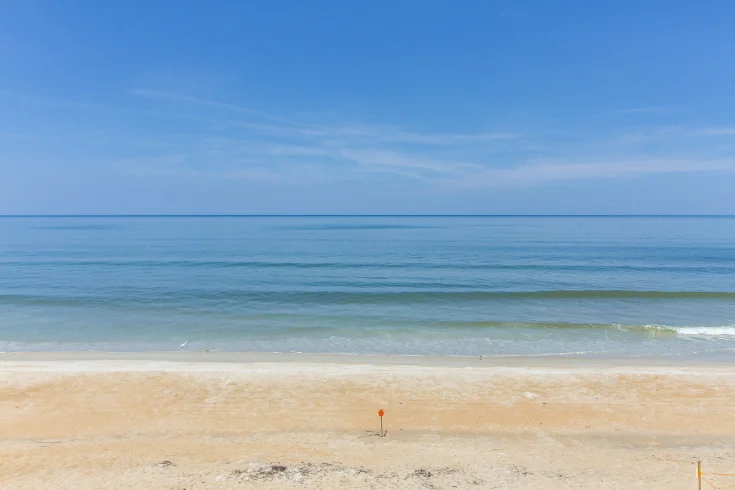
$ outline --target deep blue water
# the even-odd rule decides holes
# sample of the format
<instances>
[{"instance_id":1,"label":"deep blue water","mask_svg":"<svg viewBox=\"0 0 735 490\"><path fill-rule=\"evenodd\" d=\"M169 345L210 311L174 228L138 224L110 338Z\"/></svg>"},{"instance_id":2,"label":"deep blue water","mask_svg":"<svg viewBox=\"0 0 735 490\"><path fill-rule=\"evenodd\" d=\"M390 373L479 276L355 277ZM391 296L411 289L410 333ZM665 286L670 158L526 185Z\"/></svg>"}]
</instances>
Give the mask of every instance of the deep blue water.
<instances>
[{"instance_id":1,"label":"deep blue water","mask_svg":"<svg viewBox=\"0 0 735 490\"><path fill-rule=\"evenodd\" d=\"M176 350L186 340L185 350L213 350L475 355L538 355L572 353L603 356L692 356L735 359L735 218L725 217L23 217L0 217L0 351L37 350Z\"/></svg>"}]
</instances>

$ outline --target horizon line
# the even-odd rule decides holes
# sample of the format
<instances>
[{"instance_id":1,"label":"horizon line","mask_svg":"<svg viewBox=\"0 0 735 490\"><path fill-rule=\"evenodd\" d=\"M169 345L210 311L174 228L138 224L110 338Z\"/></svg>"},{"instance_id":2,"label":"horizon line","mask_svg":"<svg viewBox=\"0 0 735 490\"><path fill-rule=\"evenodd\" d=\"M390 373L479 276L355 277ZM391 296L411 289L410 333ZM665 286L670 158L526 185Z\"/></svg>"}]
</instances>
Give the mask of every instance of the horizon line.
<instances>
[{"instance_id":1,"label":"horizon line","mask_svg":"<svg viewBox=\"0 0 735 490\"><path fill-rule=\"evenodd\" d=\"M519 217L576 217L580 218L587 217L735 217L735 214L0 214L0 218L194 218L239 217L243 218L280 217Z\"/></svg>"}]
</instances>

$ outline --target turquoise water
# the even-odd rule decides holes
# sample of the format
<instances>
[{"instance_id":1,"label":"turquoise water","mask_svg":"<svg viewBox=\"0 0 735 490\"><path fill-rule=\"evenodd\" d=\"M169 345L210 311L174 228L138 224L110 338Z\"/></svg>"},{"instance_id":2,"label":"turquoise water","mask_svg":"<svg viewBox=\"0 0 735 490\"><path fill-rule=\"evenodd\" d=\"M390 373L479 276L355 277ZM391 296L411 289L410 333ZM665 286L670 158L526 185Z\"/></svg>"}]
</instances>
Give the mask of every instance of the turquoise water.
<instances>
[{"instance_id":1,"label":"turquoise water","mask_svg":"<svg viewBox=\"0 0 735 490\"><path fill-rule=\"evenodd\" d=\"M144 350L198 350L476 355L493 356L575 354L595 356L663 356L735 358L735 218L723 217L26 217L0 217L0 351L49 350L139 351Z\"/></svg>"}]
</instances>

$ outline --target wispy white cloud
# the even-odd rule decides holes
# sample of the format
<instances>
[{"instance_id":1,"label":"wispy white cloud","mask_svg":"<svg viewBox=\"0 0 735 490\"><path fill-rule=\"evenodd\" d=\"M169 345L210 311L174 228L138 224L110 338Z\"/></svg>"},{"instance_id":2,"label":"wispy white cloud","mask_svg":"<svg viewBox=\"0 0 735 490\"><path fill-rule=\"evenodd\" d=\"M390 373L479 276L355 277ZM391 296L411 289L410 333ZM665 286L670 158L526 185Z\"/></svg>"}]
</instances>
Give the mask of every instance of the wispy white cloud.
<instances>
[{"instance_id":1,"label":"wispy white cloud","mask_svg":"<svg viewBox=\"0 0 735 490\"><path fill-rule=\"evenodd\" d=\"M291 124L299 124L294 121L262 111L238 105L226 103L164 91L145 89L134 89L128 91L130 94L153 99L162 99L172 101L185 102L244 113Z\"/></svg>"},{"instance_id":2,"label":"wispy white cloud","mask_svg":"<svg viewBox=\"0 0 735 490\"><path fill-rule=\"evenodd\" d=\"M636 145L656 143L665 144L672 148L678 145L688 144L693 145L702 153L713 149L711 141L704 141L705 137L720 137L723 142L732 141L735 134L735 126L714 126L698 127L679 125L654 125L652 126L639 126L635 128L625 130L617 134L614 141L626 145Z\"/></svg>"},{"instance_id":3,"label":"wispy white cloud","mask_svg":"<svg viewBox=\"0 0 735 490\"><path fill-rule=\"evenodd\" d=\"M136 159L125 162L127 167L139 172L143 169L154 168L153 173L175 174L181 172L191 175L268 182L315 184L338 180L361 179L364 172L388 174L437 186L448 186L454 188L489 188L507 186L540 185L554 182L588 180L634 178L655 175L682 173L712 173L735 172L735 158L668 158L664 157L594 158L520 159L501 164L488 160L466 161L439 157L433 158L405 151L375 148L359 148L329 147L292 144L266 144L225 140L209 144L208 150L186 155L171 154L149 159ZM207 155L224 158L219 164L205 170Z\"/></svg>"},{"instance_id":4,"label":"wispy white cloud","mask_svg":"<svg viewBox=\"0 0 735 490\"><path fill-rule=\"evenodd\" d=\"M669 107L657 106L650 106L646 107L638 107L623 109L616 111L617 114L625 115L636 114L659 114L672 112L673 108Z\"/></svg>"},{"instance_id":5,"label":"wispy white cloud","mask_svg":"<svg viewBox=\"0 0 735 490\"><path fill-rule=\"evenodd\" d=\"M516 139L519 135L509 132L455 133L421 133L401 130L397 128L360 125L325 125L309 123L237 105L158 90L142 89L129 90L130 94L148 98L190 103L235 111L282 123L277 125L253 121L227 121L244 128L284 137L358 138L378 140L388 143L411 143L427 145L456 145Z\"/></svg>"},{"instance_id":6,"label":"wispy white cloud","mask_svg":"<svg viewBox=\"0 0 735 490\"><path fill-rule=\"evenodd\" d=\"M134 152L150 154L131 159L110 159L116 168L139 175L178 175L193 178L222 178L274 183L321 183L369 177L379 179L409 179L426 185L474 188L516 185L540 185L553 182L599 179L616 179L678 173L735 172L735 160L722 157L735 141L735 125L694 127L682 125L622 127L616 130L576 130L564 128L542 131L506 129L472 132L423 132L391 124L337 123L321 120L317 115L297 117L283 116L234 104L163 91L136 89L129 93L152 102L119 109L120 117L169 117L191 122L140 132L146 137L128 138ZM118 109L109 106L29 98L29 102L111 113ZM160 147L132 144L136 141L160 141ZM627 109L630 114L654 108ZM165 111L157 101L166 101Z\"/></svg>"},{"instance_id":7,"label":"wispy white cloud","mask_svg":"<svg viewBox=\"0 0 735 490\"><path fill-rule=\"evenodd\" d=\"M704 128L696 130L696 133L700 135L711 136L735 136L735 126L725 126L723 127L712 127Z\"/></svg>"},{"instance_id":8,"label":"wispy white cloud","mask_svg":"<svg viewBox=\"0 0 735 490\"><path fill-rule=\"evenodd\" d=\"M421 133L399 132L392 134L384 134L383 139L390 141L409 143L417 143L431 145L454 145L489 142L517 139L520 135L508 132L497 132L475 133L458 134L448 133Z\"/></svg>"},{"instance_id":9,"label":"wispy white cloud","mask_svg":"<svg viewBox=\"0 0 735 490\"><path fill-rule=\"evenodd\" d=\"M475 164L460 162L436 160L429 159L418 156L396 151L372 150L339 150L338 156L344 159L363 165L378 167L395 167L407 169L423 170L435 175L463 175L468 173L481 171L484 167L479 164Z\"/></svg>"},{"instance_id":10,"label":"wispy white cloud","mask_svg":"<svg viewBox=\"0 0 735 490\"><path fill-rule=\"evenodd\" d=\"M552 161L526 162L506 168L487 168L480 172L465 175L462 179L453 180L452 184L458 186L477 187L540 184L552 182L599 179L618 179L661 174L715 172L735 172L735 159L680 159L650 158L649 159L596 161L592 162L565 161Z\"/></svg>"}]
</instances>

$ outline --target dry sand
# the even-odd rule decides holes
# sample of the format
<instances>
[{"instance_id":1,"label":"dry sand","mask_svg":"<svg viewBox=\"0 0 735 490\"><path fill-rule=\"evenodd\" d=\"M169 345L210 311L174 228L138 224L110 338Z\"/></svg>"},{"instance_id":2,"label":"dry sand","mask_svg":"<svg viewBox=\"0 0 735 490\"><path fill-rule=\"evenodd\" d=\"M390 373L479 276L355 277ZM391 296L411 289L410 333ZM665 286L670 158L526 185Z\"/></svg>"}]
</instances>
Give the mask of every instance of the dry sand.
<instances>
[{"instance_id":1,"label":"dry sand","mask_svg":"<svg viewBox=\"0 0 735 490\"><path fill-rule=\"evenodd\" d=\"M696 488L695 462L702 458L708 471L735 472L735 366L558 360L489 360L357 357L184 355L32 355L0 354L0 488L79 488L192 489L252 488L614 488L677 489ZM735 488L735 478L710 476L718 489ZM386 439L378 437L378 408L385 409Z\"/></svg>"}]
</instances>

